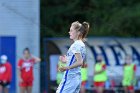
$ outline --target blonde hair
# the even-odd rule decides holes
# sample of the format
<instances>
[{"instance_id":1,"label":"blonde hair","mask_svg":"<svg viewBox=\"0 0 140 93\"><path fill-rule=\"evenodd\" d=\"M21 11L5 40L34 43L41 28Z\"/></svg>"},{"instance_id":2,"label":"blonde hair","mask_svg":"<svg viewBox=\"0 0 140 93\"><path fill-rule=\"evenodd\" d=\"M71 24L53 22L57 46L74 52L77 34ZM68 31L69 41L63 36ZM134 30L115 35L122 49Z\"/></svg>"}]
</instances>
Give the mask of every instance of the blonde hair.
<instances>
[{"instance_id":1,"label":"blonde hair","mask_svg":"<svg viewBox=\"0 0 140 93\"><path fill-rule=\"evenodd\" d=\"M73 26L75 27L73 28L81 33L79 37L80 38L84 39L87 35L89 31L89 27L90 27L88 22L79 23L81 22L78 21L76 21L72 23L72 27Z\"/></svg>"}]
</instances>

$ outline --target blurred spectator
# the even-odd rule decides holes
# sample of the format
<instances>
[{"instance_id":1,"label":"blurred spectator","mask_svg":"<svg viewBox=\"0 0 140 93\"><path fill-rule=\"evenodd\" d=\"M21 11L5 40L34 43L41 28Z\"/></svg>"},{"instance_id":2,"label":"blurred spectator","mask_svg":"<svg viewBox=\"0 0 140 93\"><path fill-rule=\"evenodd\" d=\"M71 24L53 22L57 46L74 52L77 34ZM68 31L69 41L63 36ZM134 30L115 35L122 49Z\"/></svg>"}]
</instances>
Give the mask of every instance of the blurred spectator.
<instances>
[{"instance_id":1,"label":"blurred spectator","mask_svg":"<svg viewBox=\"0 0 140 93\"><path fill-rule=\"evenodd\" d=\"M63 77L64 72L59 71L59 69L57 69L57 84L59 85ZM60 68L61 66L64 67L66 66L66 62L59 61L58 63L58 67L56 68Z\"/></svg>"},{"instance_id":2,"label":"blurred spectator","mask_svg":"<svg viewBox=\"0 0 140 93\"><path fill-rule=\"evenodd\" d=\"M33 74L33 68L34 64L40 62L41 61L40 58L32 56L30 53L30 50L27 48L25 48L23 52L23 58L20 59L18 63L18 73L19 79L20 93L32 93L33 79L34 79Z\"/></svg>"},{"instance_id":3,"label":"blurred spectator","mask_svg":"<svg viewBox=\"0 0 140 93\"><path fill-rule=\"evenodd\" d=\"M127 55L125 59L125 63L124 67L123 71L124 70L123 80L122 83L124 87L125 93L131 92L129 93L134 93L134 82L135 84L134 80L135 82L135 77L136 65L132 63L132 57L129 55Z\"/></svg>"},{"instance_id":4,"label":"blurred spectator","mask_svg":"<svg viewBox=\"0 0 140 93\"><path fill-rule=\"evenodd\" d=\"M87 64L85 63L82 65L81 72L82 81L81 86L80 93L86 93L86 89L85 88L87 81Z\"/></svg>"},{"instance_id":5,"label":"blurred spectator","mask_svg":"<svg viewBox=\"0 0 140 93\"><path fill-rule=\"evenodd\" d=\"M9 93L10 84L12 76L12 68L11 64L6 60L8 59L6 55L2 55L0 59L0 93Z\"/></svg>"},{"instance_id":6,"label":"blurred spectator","mask_svg":"<svg viewBox=\"0 0 140 93\"><path fill-rule=\"evenodd\" d=\"M98 55L97 58L97 59L94 69L94 85L97 93L103 93L105 85L105 83L107 80L106 67L105 61L104 63L103 60L102 55Z\"/></svg>"}]
</instances>

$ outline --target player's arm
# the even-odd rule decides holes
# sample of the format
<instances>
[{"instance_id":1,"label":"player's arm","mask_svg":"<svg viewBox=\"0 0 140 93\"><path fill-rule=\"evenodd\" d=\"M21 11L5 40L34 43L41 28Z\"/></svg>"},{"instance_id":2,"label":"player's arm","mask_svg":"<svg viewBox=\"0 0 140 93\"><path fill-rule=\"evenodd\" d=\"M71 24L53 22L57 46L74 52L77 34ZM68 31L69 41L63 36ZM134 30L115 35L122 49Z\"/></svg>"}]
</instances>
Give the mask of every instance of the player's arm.
<instances>
[{"instance_id":1,"label":"player's arm","mask_svg":"<svg viewBox=\"0 0 140 93\"><path fill-rule=\"evenodd\" d=\"M22 82L23 81L21 77L21 70L18 66L18 73L19 81Z\"/></svg>"},{"instance_id":2,"label":"player's arm","mask_svg":"<svg viewBox=\"0 0 140 93\"><path fill-rule=\"evenodd\" d=\"M83 65L83 61L82 57L80 53L76 53L75 56L77 61L75 63L68 67L68 69L72 69Z\"/></svg>"},{"instance_id":3,"label":"player's arm","mask_svg":"<svg viewBox=\"0 0 140 93\"><path fill-rule=\"evenodd\" d=\"M6 83L9 81L10 83L11 79L11 72L12 72L10 64L6 65L6 73L5 73L3 82Z\"/></svg>"},{"instance_id":4,"label":"player's arm","mask_svg":"<svg viewBox=\"0 0 140 93\"><path fill-rule=\"evenodd\" d=\"M103 72L105 70L101 70L99 71L95 71L94 74L98 74Z\"/></svg>"},{"instance_id":5,"label":"player's arm","mask_svg":"<svg viewBox=\"0 0 140 93\"><path fill-rule=\"evenodd\" d=\"M71 66L63 67L59 68L59 70L63 72L64 71L78 67L83 65L83 61L82 57L80 53L75 53L75 56L77 61L73 64Z\"/></svg>"},{"instance_id":6,"label":"player's arm","mask_svg":"<svg viewBox=\"0 0 140 93\"><path fill-rule=\"evenodd\" d=\"M17 69L18 73L18 77L20 82L22 82L23 81L21 76L21 72L22 60L19 60Z\"/></svg>"},{"instance_id":7,"label":"player's arm","mask_svg":"<svg viewBox=\"0 0 140 93\"><path fill-rule=\"evenodd\" d=\"M93 70L95 71L94 74L98 74L101 73L106 70L106 65L105 64L101 67L103 68L99 71L97 71Z\"/></svg>"},{"instance_id":8,"label":"player's arm","mask_svg":"<svg viewBox=\"0 0 140 93\"><path fill-rule=\"evenodd\" d=\"M67 59L66 55L63 55L59 57L59 60L64 63L68 62L67 61Z\"/></svg>"},{"instance_id":9,"label":"player's arm","mask_svg":"<svg viewBox=\"0 0 140 93\"><path fill-rule=\"evenodd\" d=\"M35 62L36 63L41 62L41 59L39 57L33 56L32 56Z\"/></svg>"}]
</instances>

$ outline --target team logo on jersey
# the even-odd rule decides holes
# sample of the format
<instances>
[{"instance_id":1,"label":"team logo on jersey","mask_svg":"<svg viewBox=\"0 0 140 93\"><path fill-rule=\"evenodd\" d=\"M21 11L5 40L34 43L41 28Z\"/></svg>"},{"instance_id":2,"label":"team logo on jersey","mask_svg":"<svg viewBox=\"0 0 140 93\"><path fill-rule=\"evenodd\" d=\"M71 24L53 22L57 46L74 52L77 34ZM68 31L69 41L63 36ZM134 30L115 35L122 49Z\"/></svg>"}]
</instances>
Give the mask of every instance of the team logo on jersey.
<instances>
[{"instance_id":1,"label":"team logo on jersey","mask_svg":"<svg viewBox=\"0 0 140 93\"><path fill-rule=\"evenodd\" d=\"M32 67L32 63L30 62L24 62L22 66L23 69L24 67L26 72L30 71L31 67Z\"/></svg>"}]
</instances>

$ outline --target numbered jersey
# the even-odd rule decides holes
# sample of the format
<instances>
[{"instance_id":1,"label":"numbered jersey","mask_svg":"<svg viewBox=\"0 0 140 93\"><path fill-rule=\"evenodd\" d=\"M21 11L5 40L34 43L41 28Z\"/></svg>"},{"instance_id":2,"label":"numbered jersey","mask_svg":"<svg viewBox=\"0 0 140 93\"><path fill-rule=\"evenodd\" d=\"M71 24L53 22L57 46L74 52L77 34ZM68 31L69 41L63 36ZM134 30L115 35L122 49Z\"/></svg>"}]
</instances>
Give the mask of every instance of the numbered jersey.
<instances>
[{"instance_id":1,"label":"numbered jersey","mask_svg":"<svg viewBox=\"0 0 140 93\"><path fill-rule=\"evenodd\" d=\"M35 60L33 58L26 60L24 59L20 59L18 63L18 67L21 71L21 77L23 80L27 80L32 81L33 79L33 67L35 63Z\"/></svg>"}]
</instances>

